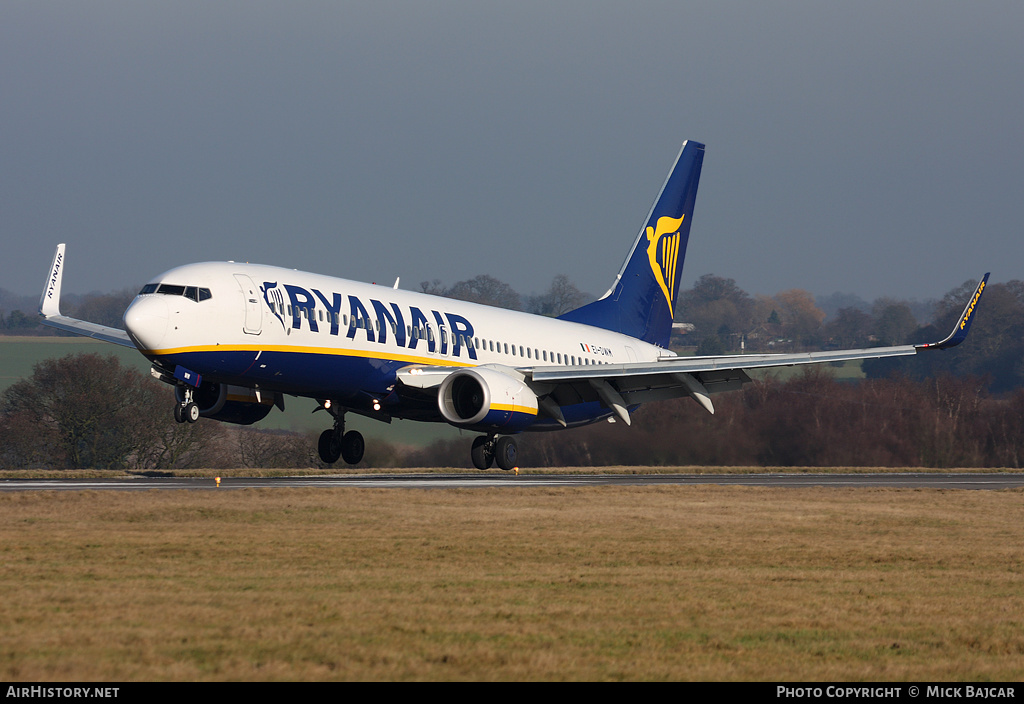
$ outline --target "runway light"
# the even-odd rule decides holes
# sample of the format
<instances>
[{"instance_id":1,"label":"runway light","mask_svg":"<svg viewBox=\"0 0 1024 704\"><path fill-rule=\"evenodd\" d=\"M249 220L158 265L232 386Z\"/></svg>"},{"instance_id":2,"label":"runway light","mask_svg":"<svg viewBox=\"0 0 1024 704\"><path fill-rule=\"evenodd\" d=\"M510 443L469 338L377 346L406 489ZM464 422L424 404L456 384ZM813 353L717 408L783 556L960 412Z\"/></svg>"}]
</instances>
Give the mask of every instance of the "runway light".
<instances>
[{"instance_id":1,"label":"runway light","mask_svg":"<svg viewBox=\"0 0 1024 704\"><path fill-rule=\"evenodd\" d=\"M219 489L221 479L218 475L218 477L215 477L216 487L218 487Z\"/></svg>"}]
</instances>

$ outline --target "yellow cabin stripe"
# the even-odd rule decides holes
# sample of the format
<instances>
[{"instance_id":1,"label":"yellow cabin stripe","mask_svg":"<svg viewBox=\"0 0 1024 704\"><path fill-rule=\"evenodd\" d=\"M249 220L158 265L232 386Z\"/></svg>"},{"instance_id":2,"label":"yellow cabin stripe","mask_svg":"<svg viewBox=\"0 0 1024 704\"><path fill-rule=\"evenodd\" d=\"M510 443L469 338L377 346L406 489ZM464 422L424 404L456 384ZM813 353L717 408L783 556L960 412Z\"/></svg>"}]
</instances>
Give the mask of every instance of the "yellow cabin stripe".
<instances>
[{"instance_id":1,"label":"yellow cabin stripe","mask_svg":"<svg viewBox=\"0 0 1024 704\"><path fill-rule=\"evenodd\" d=\"M260 352L280 352L298 354L309 354L374 359L440 366L472 367L478 364L449 359L400 354L390 354L384 355L370 351L350 349L280 345L272 345L256 347L245 345L205 345L140 351L147 356L158 356L204 352L249 352L254 354Z\"/></svg>"}]
</instances>

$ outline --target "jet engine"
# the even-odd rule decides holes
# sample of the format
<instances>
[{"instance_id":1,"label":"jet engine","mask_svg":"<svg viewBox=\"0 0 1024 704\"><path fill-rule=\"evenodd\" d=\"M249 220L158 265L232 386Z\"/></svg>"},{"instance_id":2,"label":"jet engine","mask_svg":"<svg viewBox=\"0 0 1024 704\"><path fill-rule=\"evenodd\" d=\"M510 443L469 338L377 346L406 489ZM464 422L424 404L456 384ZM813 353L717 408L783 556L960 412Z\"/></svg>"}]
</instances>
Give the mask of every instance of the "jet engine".
<instances>
[{"instance_id":1,"label":"jet engine","mask_svg":"<svg viewBox=\"0 0 1024 704\"><path fill-rule=\"evenodd\" d=\"M483 367L478 367L459 370L448 375L440 385L438 395L438 407L444 419L455 426L485 431L514 432L525 429L536 422L538 407L538 396L521 380L504 373Z\"/></svg>"},{"instance_id":2,"label":"jet engine","mask_svg":"<svg viewBox=\"0 0 1024 704\"><path fill-rule=\"evenodd\" d=\"M259 421L266 417L274 406L277 399L275 392L261 392L258 400L255 390L250 388L203 381L200 386L193 391L193 400L199 408L201 417L211 418L219 421L245 425L249 425ZM184 389L180 386L175 386L175 396L179 403L184 401Z\"/></svg>"}]
</instances>

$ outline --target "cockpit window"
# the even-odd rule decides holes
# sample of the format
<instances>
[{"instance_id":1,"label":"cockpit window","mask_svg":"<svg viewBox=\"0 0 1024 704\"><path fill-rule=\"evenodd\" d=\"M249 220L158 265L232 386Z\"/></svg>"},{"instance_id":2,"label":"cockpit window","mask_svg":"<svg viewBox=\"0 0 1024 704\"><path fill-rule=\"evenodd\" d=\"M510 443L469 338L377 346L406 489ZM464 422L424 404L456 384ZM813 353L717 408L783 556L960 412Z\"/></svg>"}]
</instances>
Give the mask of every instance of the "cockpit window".
<instances>
[{"instance_id":1,"label":"cockpit window","mask_svg":"<svg viewBox=\"0 0 1024 704\"><path fill-rule=\"evenodd\" d=\"M183 296L195 301L200 302L212 298L212 294L209 288L204 288L192 286L182 286L182 285L150 283L144 286L138 295L158 293L156 294Z\"/></svg>"}]
</instances>

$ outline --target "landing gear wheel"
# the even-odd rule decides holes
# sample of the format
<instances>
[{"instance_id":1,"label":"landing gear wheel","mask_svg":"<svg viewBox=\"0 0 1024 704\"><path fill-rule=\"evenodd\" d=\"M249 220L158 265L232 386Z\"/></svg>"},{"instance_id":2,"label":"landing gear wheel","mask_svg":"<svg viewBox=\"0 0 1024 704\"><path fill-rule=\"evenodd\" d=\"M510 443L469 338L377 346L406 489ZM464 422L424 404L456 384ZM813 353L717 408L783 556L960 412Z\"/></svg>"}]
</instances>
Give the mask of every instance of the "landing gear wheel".
<instances>
[{"instance_id":1,"label":"landing gear wheel","mask_svg":"<svg viewBox=\"0 0 1024 704\"><path fill-rule=\"evenodd\" d=\"M341 455L346 463L353 465L359 463L363 456L365 448L365 443L362 435L357 431L350 431L344 434L341 443Z\"/></svg>"},{"instance_id":2,"label":"landing gear wheel","mask_svg":"<svg viewBox=\"0 0 1024 704\"><path fill-rule=\"evenodd\" d=\"M180 403L176 403L174 407L174 418L176 422L180 423L184 423L186 420L184 413L184 407Z\"/></svg>"},{"instance_id":3,"label":"landing gear wheel","mask_svg":"<svg viewBox=\"0 0 1024 704\"><path fill-rule=\"evenodd\" d=\"M200 417L200 410L195 402L189 402L184 409L184 416L187 421L191 423L197 422Z\"/></svg>"},{"instance_id":4,"label":"landing gear wheel","mask_svg":"<svg viewBox=\"0 0 1024 704\"><path fill-rule=\"evenodd\" d=\"M515 468L517 464L517 447L513 438L507 436L499 438L495 444L495 459L500 468L507 471Z\"/></svg>"},{"instance_id":5,"label":"landing gear wheel","mask_svg":"<svg viewBox=\"0 0 1024 704\"><path fill-rule=\"evenodd\" d=\"M341 457L342 451L342 444L338 435L333 429L328 429L321 433L318 444L318 452L321 460L326 464L333 464Z\"/></svg>"},{"instance_id":6,"label":"landing gear wheel","mask_svg":"<svg viewBox=\"0 0 1024 704\"><path fill-rule=\"evenodd\" d=\"M495 459L494 455L492 439L487 436L479 436L472 442L471 456L473 464L478 470L487 470L491 468Z\"/></svg>"}]
</instances>

